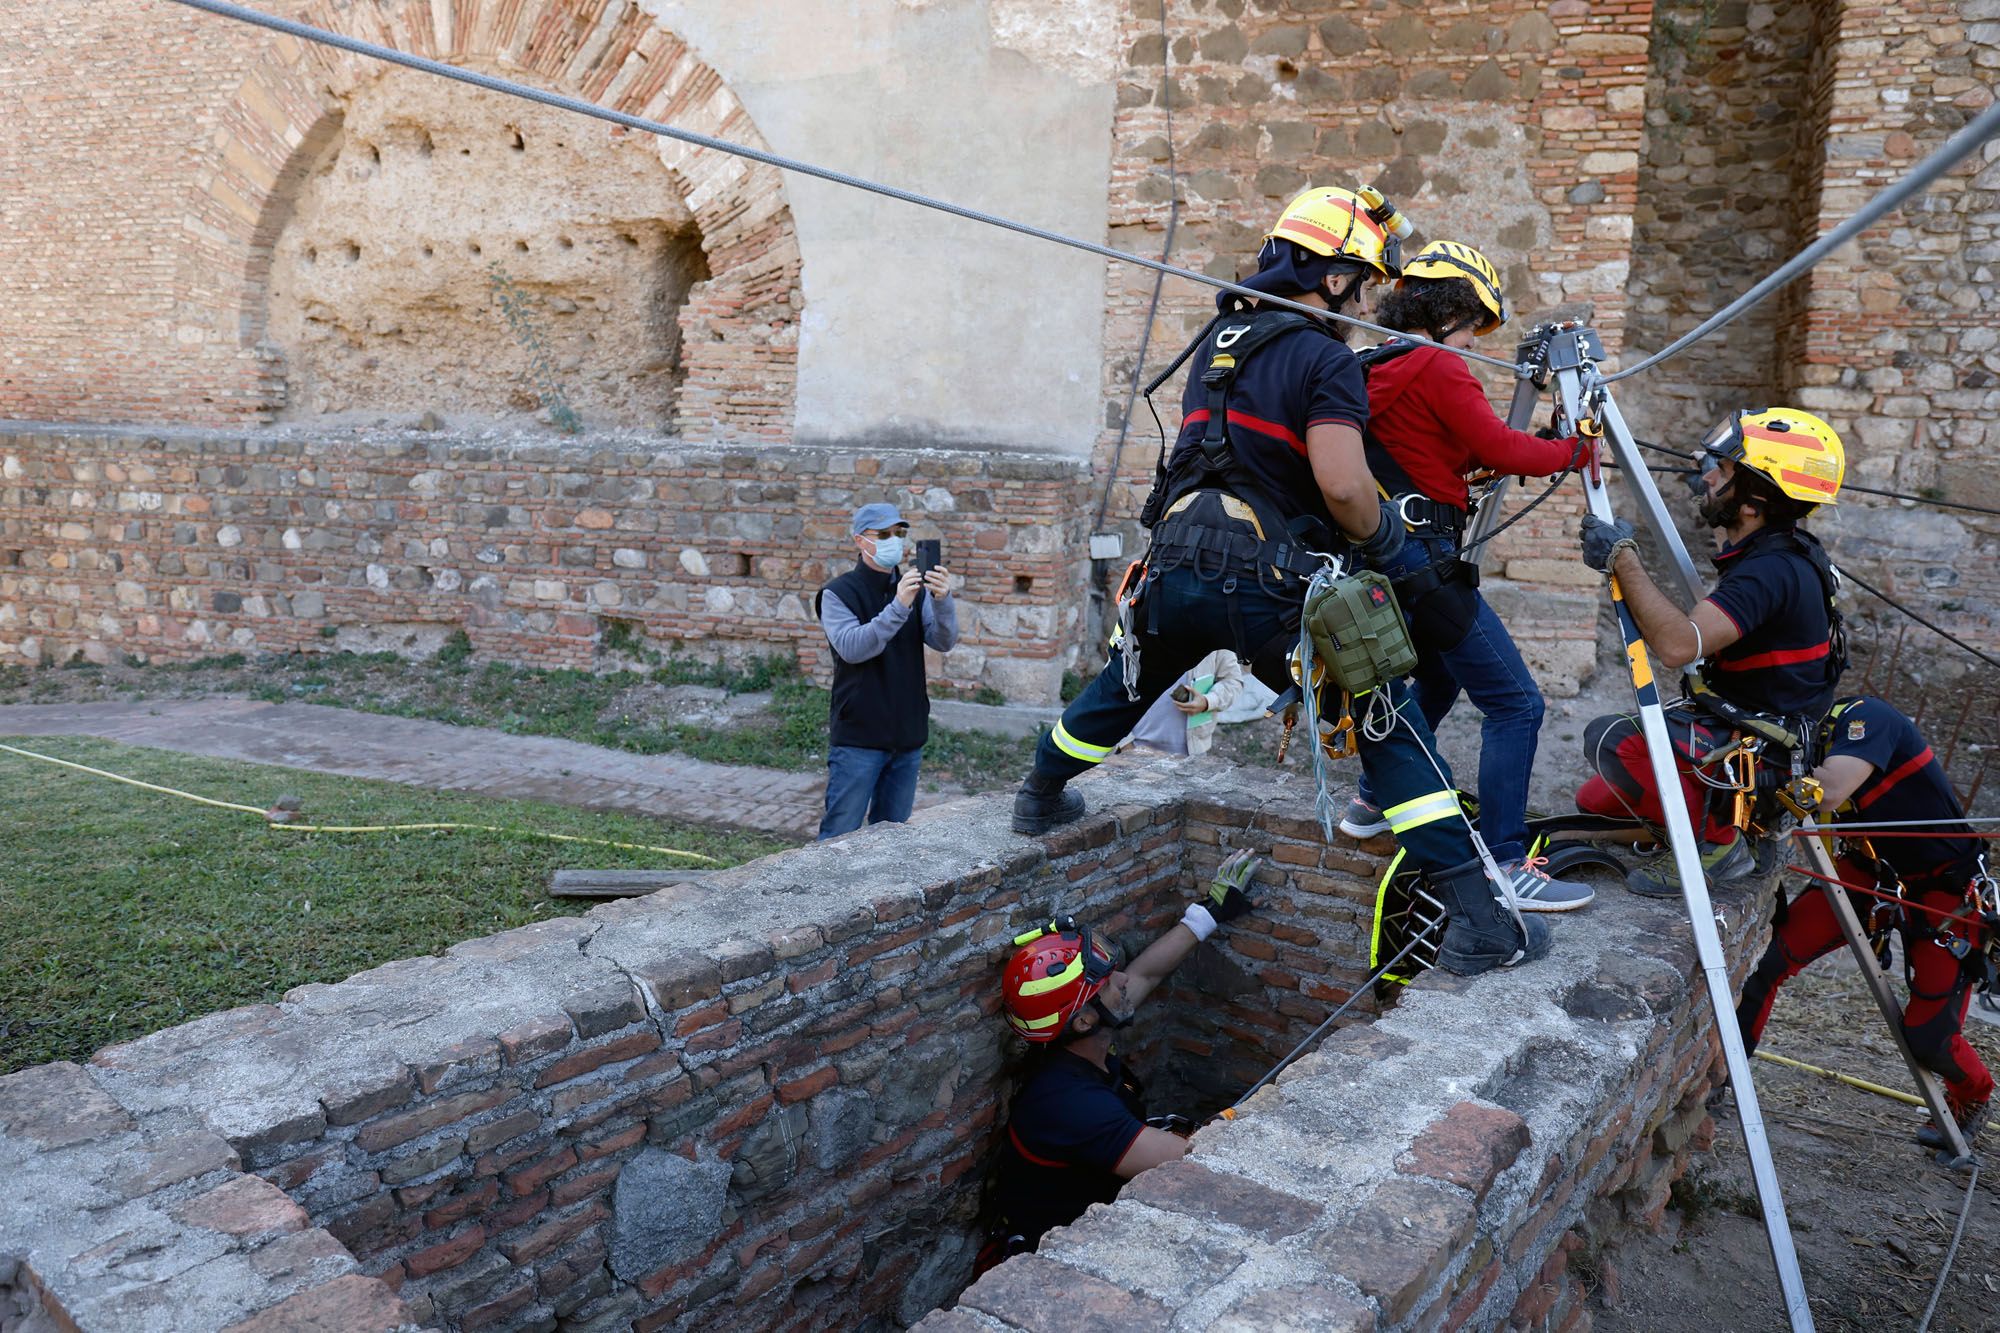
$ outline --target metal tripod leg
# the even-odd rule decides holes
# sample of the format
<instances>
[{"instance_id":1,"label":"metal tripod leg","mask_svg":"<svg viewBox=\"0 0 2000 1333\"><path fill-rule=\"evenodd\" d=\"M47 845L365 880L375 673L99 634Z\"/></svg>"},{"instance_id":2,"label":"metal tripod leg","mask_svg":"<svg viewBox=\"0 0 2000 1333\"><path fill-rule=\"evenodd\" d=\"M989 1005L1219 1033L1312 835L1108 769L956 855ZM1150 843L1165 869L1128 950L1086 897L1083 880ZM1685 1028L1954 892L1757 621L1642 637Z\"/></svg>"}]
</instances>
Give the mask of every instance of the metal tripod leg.
<instances>
[{"instance_id":1,"label":"metal tripod leg","mask_svg":"<svg viewBox=\"0 0 2000 1333\"><path fill-rule=\"evenodd\" d=\"M1481 501L1478 511L1465 535L1465 545L1471 552L1469 558L1475 566L1482 566L1488 550L1487 538L1499 524L1504 499L1511 485L1512 478L1503 476L1495 481ZM1516 430L1525 430L1532 419L1541 388L1530 374L1517 372L1515 391L1506 419L1507 426Z\"/></svg>"},{"instance_id":2,"label":"metal tripod leg","mask_svg":"<svg viewBox=\"0 0 2000 1333\"><path fill-rule=\"evenodd\" d=\"M1661 795L1670 846L1731 1080L1771 1252L1788 1318L1794 1333L1809 1333L1814 1324L1750 1067L1734 1017L1735 997L1697 849L1694 830L1684 803L1674 798L1680 786L1649 654L1615 577L1610 590L1626 650L1653 777ZM1574 421L1584 417L1580 368L1564 368L1556 362L1558 399ZM1591 513L1608 522L1613 516L1601 474L1584 476L1585 490Z\"/></svg>"},{"instance_id":3,"label":"metal tripod leg","mask_svg":"<svg viewBox=\"0 0 2000 1333\"><path fill-rule=\"evenodd\" d=\"M1817 883L1826 898L1915 1083L1917 1089L1950 1147L1936 1155L1939 1163L1956 1167L1971 1166L1973 1158L1946 1103L1941 1083L1933 1073L1918 1062L1902 1034L1902 1013L1889 980L1882 972L1847 895L1836 881L1838 877L1824 837L1813 820L1803 821L1802 829L1816 835L1802 839L1821 878Z\"/></svg>"}]
</instances>

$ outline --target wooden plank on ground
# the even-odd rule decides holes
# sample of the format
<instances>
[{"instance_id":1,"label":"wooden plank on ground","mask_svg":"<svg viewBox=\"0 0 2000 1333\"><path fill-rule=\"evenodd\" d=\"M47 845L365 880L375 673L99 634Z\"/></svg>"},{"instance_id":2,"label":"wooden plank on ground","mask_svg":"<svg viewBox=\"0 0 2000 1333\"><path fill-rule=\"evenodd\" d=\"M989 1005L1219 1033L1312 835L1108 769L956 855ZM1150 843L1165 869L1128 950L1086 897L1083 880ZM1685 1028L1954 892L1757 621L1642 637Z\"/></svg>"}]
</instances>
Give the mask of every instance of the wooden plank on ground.
<instances>
[{"instance_id":1,"label":"wooden plank on ground","mask_svg":"<svg viewBox=\"0 0 2000 1333\"><path fill-rule=\"evenodd\" d=\"M554 897L604 899L646 895L666 887L684 884L698 884L715 872L702 870L592 870L562 869L552 873L549 891Z\"/></svg>"}]
</instances>

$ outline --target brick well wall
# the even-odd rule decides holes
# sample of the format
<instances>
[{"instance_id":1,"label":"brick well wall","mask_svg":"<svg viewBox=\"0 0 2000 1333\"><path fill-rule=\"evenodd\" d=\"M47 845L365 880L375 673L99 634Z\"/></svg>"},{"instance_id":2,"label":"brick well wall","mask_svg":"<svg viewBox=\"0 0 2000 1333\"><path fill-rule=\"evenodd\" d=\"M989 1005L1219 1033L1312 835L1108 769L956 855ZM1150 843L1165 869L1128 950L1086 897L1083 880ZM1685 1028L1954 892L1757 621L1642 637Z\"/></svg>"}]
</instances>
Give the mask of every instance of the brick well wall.
<instances>
[{"instance_id":1,"label":"brick well wall","mask_svg":"<svg viewBox=\"0 0 2000 1333\"><path fill-rule=\"evenodd\" d=\"M852 566L847 519L861 499L887 498L905 509L917 535L941 534L949 566L964 576L960 647L932 663L932 678L957 686L990 685L1019 700L1053 698L1080 631L1080 571L1068 554L1081 544L1081 464L1052 456L931 451L731 448L628 441L526 443L410 432L223 431L11 428L0 422L0 660L52 661L122 652L176 660L232 651L316 651L333 645L323 631L404 626L464 627L477 649L511 661L589 669L609 620L635 622L655 644L681 640L736 652L796 651L811 670L831 670L811 601L826 579Z\"/></svg>"},{"instance_id":2,"label":"brick well wall","mask_svg":"<svg viewBox=\"0 0 2000 1333\"><path fill-rule=\"evenodd\" d=\"M709 881L453 947L103 1050L87 1066L47 1065L0 1080L0 1166L19 1187L0 1200L0 1260L76 1328L387 1328L403 1320L441 1329L836 1328L914 1322L955 1296L971 1272L978 1194L1017 1050L997 1017L997 975L1013 934L1052 909L1075 910L1133 948L1167 926L1229 846L1267 854L1260 910L1202 949L1142 1016L1131 1055L1156 1092L1244 1087L1358 982L1375 870L1371 857L1321 850L1306 795L1211 761L1110 769L1085 781L1094 813L1038 843L1004 833L1004 797L982 797L735 869ZM1191 1161L1159 1170L981 1281L927 1329L1036 1329L1048 1300L1085 1301L1123 1324L1258 1327L1276 1309L1321 1308L1331 1327L1574 1327L1580 1316L1566 1257L1584 1245L1603 1263L1626 1226L1657 1224L1671 1180L1702 1140L1711 1043L1685 932L1668 909L1622 895L1561 926L1552 961L1471 981L1427 973L1372 1027L1358 1018L1228 1121L1200 1131ZM1755 918L1730 927L1736 948L1756 943Z\"/></svg>"}]
</instances>

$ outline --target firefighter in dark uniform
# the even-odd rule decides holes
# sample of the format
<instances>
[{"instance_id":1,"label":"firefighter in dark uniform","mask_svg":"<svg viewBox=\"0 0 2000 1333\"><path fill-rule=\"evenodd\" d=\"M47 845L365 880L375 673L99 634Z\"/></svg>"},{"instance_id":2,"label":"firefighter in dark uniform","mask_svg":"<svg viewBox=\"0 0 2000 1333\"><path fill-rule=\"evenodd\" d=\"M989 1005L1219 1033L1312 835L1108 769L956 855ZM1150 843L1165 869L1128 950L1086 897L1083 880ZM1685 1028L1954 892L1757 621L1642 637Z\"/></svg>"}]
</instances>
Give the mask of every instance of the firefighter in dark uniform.
<instances>
[{"instance_id":1,"label":"firefighter in dark uniform","mask_svg":"<svg viewBox=\"0 0 2000 1333\"><path fill-rule=\"evenodd\" d=\"M1756 874L1757 855L1733 823L1734 804L1707 800L1717 778L1696 772L1693 760L1725 749L1737 729L1747 728L1807 746L1832 703L1846 656L1835 598L1837 578L1820 542L1797 524L1818 505L1836 503L1845 457L1838 433L1816 416L1793 408L1733 412L1703 442L1691 488L1698 491L1701 519L1719 532L1716 586L1690 611L1681 610L1649 577L1638 555L1629 521L1582 520L1584 562L1614 574L1649 650L1670 671L1701 661L1692 696L1667 710L1684 799L1701 846L1701 860L1712 887ZM1636 717L1607 715L1585 727L1585 748L1596 774L1576 793L1579 810L1664 824L1665 817ZM1669 851L1627 875L1628 887L1646 896L1677 897L1681 891Z\"/></svg>"},{"instance_id":2,"label":"firefighter in dark uniform","mask_svg":"<svg viewBox=\"0 0 2000 1333\"><path fill-rule=\"evenodd\" d=\"M1246 891L1257 870L1257 859L1245 850L1225 860L1208 892L1188 907L1182 919L1120 971L1109 948L1089 930L1063 917L1021 939L1003 974L1003 1004L1008 1023L1035 1051L1035 1064L1012 1103L995 1182L1000 1237L1006 1253L1033 1248L1048 1229L1075 1221L1092 1203L1113 1201L1125 1179L1187 1153L1185 1134L1160 1127L1177 1116L1148 1122L1141 1086L1113 1051L1114 1033L1130 1024L1132 1013L1217 926L1235 920L1255 906Z\"/></svg>"},{"instance_id":3,"label":"firefighter in dark uniform","mask_svg":"<svg viewBox=\"0 0 2000 1333\"><path fill-rule=\"evenodd\" d=\"M1901 931L1911 995L1902 1019L1902 1032L1916 1058L1945 1081L1948 1105L1969 1148L1988 1118L1995 1080L1961 1031L1974 988L1992 988L1995 888L1985 869L1982 840L1975 836L1945 771L1912 721L1880 698L1859 696L1836 703L1823 727L1824 759L1815 772L1832 825L1929 825L1847 838L1834 865L1862 921L1876 920ZM1782 983L1845 942L1833 910L1816 884L1796 895L1782 914L1770 945L1744 987L1736 1014L1747 1051L1755 1049ZM1946 1141L1934 1123L1916 1134L1926 1147L1945 1148Z\"/></svg>"},{"instance_id":4,"label":"firefighter in dark uniform","mask_svg":"<svg viewBox=\"0 0 2000 1333\"><path fill-rule=\"evenodd\" d=\"M1287 692L1308 580L1325 566L1319 551L1378 567L1401 550L1406 528L1392 505L1382 500L1364 459L1362 433L1369 416L1363 372L1336 322L1251 303L1225 292L1189 377L1179 440L1162 467L1142 521L1154 531L1146 576L1131 610L1132 628L1119 652L1042 740L1013 812L1014 830L1033 835L1082 814L1083 798L1064 784L1107 757L1151 703L1207 652L1228 647L1272 690ZM1548 927L1502 907L1433 739L1402 681L1381 687L1391 726L1359 741L1361 762L1396 837L1452 911L1439 957L1447 967L1467 975L1537 957L1548 949ZM1291 201L1259 252L1258 271L1244 285L1311 306L1365 315L1369 283L1393 275L1389 239L1394 210L1345 190L1315 186Z\"/></svg>"}]
</instances>

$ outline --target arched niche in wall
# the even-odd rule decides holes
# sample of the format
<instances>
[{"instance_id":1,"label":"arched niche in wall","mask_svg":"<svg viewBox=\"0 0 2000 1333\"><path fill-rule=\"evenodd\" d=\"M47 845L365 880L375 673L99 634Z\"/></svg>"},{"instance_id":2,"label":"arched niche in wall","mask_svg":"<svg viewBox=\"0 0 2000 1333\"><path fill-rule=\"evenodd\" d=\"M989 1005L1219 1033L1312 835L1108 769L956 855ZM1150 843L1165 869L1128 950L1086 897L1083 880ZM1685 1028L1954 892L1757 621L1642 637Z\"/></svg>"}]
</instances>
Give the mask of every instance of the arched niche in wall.
<instances>
[{"instance_id":1,"label":"arched niche in wall","mask_svg":"<svg viewBox=\"0 0 2000 1333\"><path fill-rule=\"evenodd\" d=\"M537 412L530 351L501 308L495 278L529 299L542 362L587 424L671 429L687 439L789 438L792 423L800 282L797 244L780 174L768 167L287 38L275 39L221 119L217 148L190 212L186 301L235 304L239 339L260 361L259 407L265 418L436 409L492 419ZM335 5L321 0L302 15L313 24L726 139L762 146L761 137L721 78L627 0L531 0L511 6L468 0L376 0Z\"/></svg>"}]
</instances>

